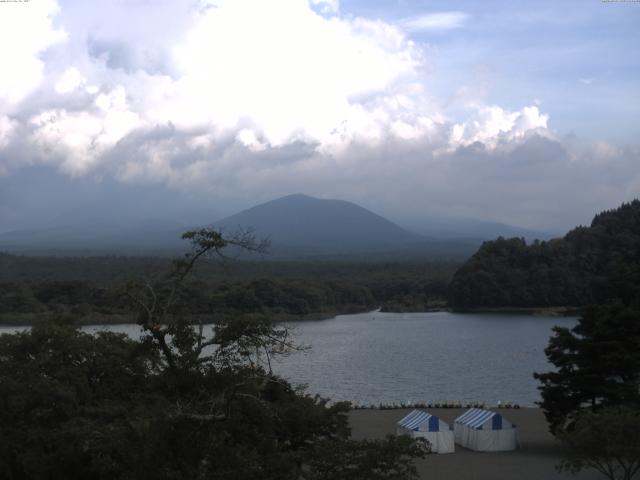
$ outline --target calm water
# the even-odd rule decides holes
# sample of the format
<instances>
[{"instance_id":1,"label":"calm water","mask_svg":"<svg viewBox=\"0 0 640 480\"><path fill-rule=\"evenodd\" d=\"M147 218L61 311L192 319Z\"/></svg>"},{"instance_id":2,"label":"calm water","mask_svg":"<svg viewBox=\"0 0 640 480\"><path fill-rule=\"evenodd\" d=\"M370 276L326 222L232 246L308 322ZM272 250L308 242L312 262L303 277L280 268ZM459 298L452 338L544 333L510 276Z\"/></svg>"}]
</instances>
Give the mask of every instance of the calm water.
<instances>
[{"instance_id":1,"label":"calm water","mask_svg":"<svg viewBox=\"0 0 640 480\"><path fill-rule=\"evenodd\" d=\"M479 400L494 404L498 401L512 401L524 405L532 405L540 398L532 372L550 370L544 354L553 325L572 326L576 319L505 314L457 314L441 312L401 314L373 313L340 316L334 319L312 323L294 323L299 340L313 347L309 352L293 355L277 367L280 373L296 382L309 384L309 390L331 398L360 402L403 401Z\"/></svg>"},{"instance_id":2,"label":"calm water","mask_svg":"<svg viewBox=\"0 0 640 480\"><path fill-rule=\"evenodd\" d=\"M358 403L415 401L478 400L494 404L498 401L511 401L524 405L532 405L540 398L531 373L550 369L544 353L553 325L572 326L576 319L505 314L481 314L423 313L400 314L372 312L361 314L339 316L333 319L314 322L294 322L290 324L299 343L311 346L310 350L292 354L274 364L274 370L294 382L307 384L309 391L336 400L350 400ZM87 331L108 330L124 332L133 337L139 336L141 329L136 325L86 327ZM0 328L0 332L17 330L13 328Z\"/></svg>"}]
</instances>

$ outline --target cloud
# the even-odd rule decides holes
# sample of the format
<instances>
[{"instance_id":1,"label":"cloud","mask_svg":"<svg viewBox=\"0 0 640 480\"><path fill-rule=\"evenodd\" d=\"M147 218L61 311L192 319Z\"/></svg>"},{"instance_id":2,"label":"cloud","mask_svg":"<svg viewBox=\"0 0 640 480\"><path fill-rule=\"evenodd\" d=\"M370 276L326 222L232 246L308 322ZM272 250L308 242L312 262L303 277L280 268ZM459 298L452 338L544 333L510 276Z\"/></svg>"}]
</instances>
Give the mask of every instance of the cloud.
<instances>
[{"instance_id":1,"label":"cloud","mask_svg":"<svg viewBox=\"0 0 640 480\"><path fill-rule=\"evenodd\" d=\"M8 178L23 168L45 165L75 180L110 179L128 185L156 185L199 197L211 203L244 206L294 191L353 200L392 216L418 216L426 212L508 221L534 227L563 224L567 218L551 213L564 201L567 211L594 211L603 203L614 206L639 185L638 152L598 141L583 149L574 147L551 130L549 116L535 101L513 106L497 105L472 87L461 86L462 97L452 109L429 90L431 76L439 74L430 63L430 50L410 38L407 31L460 28L470 17L461 11L418 16L400 24L340 14L338 1L278 0L225 0L194 3L180 2L110 2L97 13L89 3L67 5L46 0L14 5L32 9L35 38L22 49L14 69L0 79L0 174ZM594 191L593 198L584 200L585 191ZM26 81L14 89L16 78Z\"/></svg>"},{"instance_id":2,"label":"cloud","mask_svg":"<svg viewBox=\"0 0 640 480\"><path fill-rule=\"evenodd\" d=\"M605 161L608 161L621 156L623 151L619 148L603 140L600 140L593 143L592 148L592 154L594 158Z\"/></svg>"},{"instance_id":3,"label":"cloud","mask_svg":"<svg viewBox=\"0 0 640 480\"><path fill-rule=\"evenodd\" d=\"M234 128L244 122L243 129L252 127L272 145L276 146L300 139L325 143L337 127L344 126L348 129L359 120L366 105L363 100L383 95L398 82L413 76L421 61L420 52L399 30L385 23L359 19L324 18L312 11L304 1L283 1L275 3L236 1L223 3L199 17L189 32L184 43L176 47L174 55L182 76L175 84L172 97L158 116L183 126L212 123L224 128ZM365 111L370 118L373 112Z\"/></svg>"},{"instance_id":4,"label":"cloud","mask_svg":"<svg viewBox=\"0 0 640 480\"><path fill-rule=\"evenodd\" d=\"M68 67L64 72L59 78L54 87L55 91L60 94L65 94L70 93L74 91L78 88L86 83L86 80L78 70L77 68L73 67Z\"/></svg>"},{"instance_id":5,"label":"cloud","mask_svg":"<svg viewBox=\"0 0 640 480\"><path fill-rule=\"evenodd\" d=\"M0 109L3 103L13 105L22 100L38 86L44 74L45 64L41 58L41 54L50 47L64 41L67 37L65 30L53 27L53 19L59 8L55 0L41 0L27 3L11 2L3 3L0 18L0 57L3 63L3 70L0 76Z\"/></svg>"},{"instance_id":6,"label":"cloud","mask_svg":"<svg viewBox=\"0 0 640 480\"><path fill-rule=\"evenodd\" d=\"M425 14L405 19L400 24L406 29L413 32L422 31L443 31L462 27L470 17L467 13L457 11L443 12Z\"/></svg>"},{"instance_id":7,"label":"cloud","mask_svg":"<svg viewBox=\"0 0 640 480\"><path fill-rule=\"evenodd\" d=\"M311 5L319 7L320 11L323 13L329 13L333 14L338 13L340 8L339 4L339 0L311 0Z\"/></svg>"},{"instance_id":8,"label":"cloud","mask_svg":"<svg viewBox=\"0 0 640 480\"><path fill-rule=\"evenodd\" d=\"M91 168L98 158L130 132L141 125L140 117L129 109L123 87L119 86L107 93L101 93L97 95L91 108L83 111L47 110L31 118L30 122L33 128L31 139L32 144L44 154L60 161L62 170L74 175L82 174Z\"/></svg>"},{"instance_id":9,"label":"cloud","mask_svg":"<svg viewBox=\"0 0 640 480\"><path fill-rule=\"evenodd\" d=\"M38 93L31 101L31 113L27 122L38 158L57 159L64 170L74 174L86 172L99 164L101 155L135 129L150 130L162 125L171 125L181 132L208 132L210 139L232 136L253 149L274 148L297 142L305 142L325 151L338 150L351 141L383 141L388 134L412 139L426 132L441 114L424 108L422 87L416 81L424 61L421 50L397 27L378 20L320 16L305 0L284 0L273 3L251 0L222 0L207 8L190 10L190 22L168 47L166 38L158 45L134 42L136 34L125 29L121 40L114 39L112 31L99 28L85 37L71 29L70 36L73 41L85 41L84 57L74 57L74 65L64 65L64 51L50 56L58 62L50 65L55 94L66 96L64 101L51 98L48 82L42 82ZM163 48L161 68L152 68L150 53ZM104 106L105 97L119 99ZM335 10L339 4L329 1L329 6Z\"/></svg>"},{"instance_id":10,"label":"cloud","mask_svg":"<svg viewBox=\"0 0 640 480\"><path fill-rule=\"evenodd\" d=\"M540 135L550 134L547 131L548 115L541 114L537 106L527 106L516 112L508 112L498 106L482 106L473 117L464 122L455 124L451 129L450 147L466 146L478 142L494 149L500 143L511 142L534 132Z\"/></svg>"},{"instance_id":11,"label":"cloud","mask_svg":"<svg viewBox=\"0 0 640 480\"><path fill-rule=\"evenodd\" d=\"M7 146L11 138L11 137L17 126L17 122L13 120L6 116L0 116L0 149L1 149Z\"/></svg>"}]
</instances>

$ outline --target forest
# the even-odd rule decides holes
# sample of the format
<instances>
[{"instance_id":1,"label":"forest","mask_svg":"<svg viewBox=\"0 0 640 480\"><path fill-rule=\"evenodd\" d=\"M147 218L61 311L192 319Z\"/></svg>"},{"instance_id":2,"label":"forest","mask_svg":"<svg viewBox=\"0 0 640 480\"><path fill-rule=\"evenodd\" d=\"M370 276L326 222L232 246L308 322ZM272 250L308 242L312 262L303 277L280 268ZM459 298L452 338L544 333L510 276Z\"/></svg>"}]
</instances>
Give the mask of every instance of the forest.
<instances>
[{"instance_id":1,"label":"forest","mask_svg":"<svg viewBox=\"0 0 640 480\"><path fill-rule=\"evenodd\" d=\"M545 241L536 241L530 244L519 238L503 239L487 242L455 273L448 290L449 304L455 308L502 307L551 307L562 306L581 307L591 304L603 304L618 298L626 303L640 296L640 201L636 199L615 209L602 212L595 216L590 226L580 226L570 231L562 238Z\"/></svg>"},{"instance_id":2,"label":"forest","mask_svg":"<svg viewBox=\"0 0 640 480\"><path fill-rule=\"evenodd\" d=\"M218 261L202 260L184 287L184 294L189 297L188 313L206 322L208 317L234 316L240 314L260 314L275 320L328 318L339 313L349 313L380 308L389 311L421 311L442 307L446 300L447 286L459 264L450 261L408 263L244 261ZM0 254L0 324L34 324L61 314L73 315L79 324L132 322L123 292L132 280L144 279L149 282L159 277L171 266L171 259L157 257L31 257Z\"/></svg>"}]
</instances>

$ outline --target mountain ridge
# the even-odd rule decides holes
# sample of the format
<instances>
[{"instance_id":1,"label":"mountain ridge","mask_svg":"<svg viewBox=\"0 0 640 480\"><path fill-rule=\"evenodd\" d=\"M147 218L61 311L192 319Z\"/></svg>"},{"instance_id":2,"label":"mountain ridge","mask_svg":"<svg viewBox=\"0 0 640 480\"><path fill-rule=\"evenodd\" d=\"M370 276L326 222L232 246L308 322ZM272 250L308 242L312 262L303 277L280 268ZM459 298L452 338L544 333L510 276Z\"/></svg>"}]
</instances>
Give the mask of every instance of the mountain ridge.
<instances>
[{"instance_id":1,"label":"mountain ridge","mask_svg":"<svg viewBox=\"0 0 640 480\"><path fill-rule=\"evenodd\" d=\"M385 218L352 202L334 199L320 199L302 194L291 194L251 207L214 223L216 227L231 230L238 227L251 227L258 236L266 236L278 244L298 245L302 246L317 245L334 246L338 245L351 246L390 245L424 241L424 237L404 229Z\"/></svg>"},{"instance_id":2,"label":"mountain ridge","mask_svg":"<svg viewBox=\"0 0 640 480\"><path fill-rule=\"evenodd\" d=\"M269 259L304 259L313 260L336 259L361 259L386 261L417 258L467 258L477 249L484 237L474 238L462 231L451 230L449 235L429 236L409 230L370 210L352 202L336 199L322 199L296 193L265 202L208 224L231 233L239 227L252 228L258 237L269 237L272 242ZM188 220L162 219L157 214L155 219L138 219L115 217L113 212L105 218L71 218L66 214L64 223L60 223L0 233L0 251L33 255L108 255L115 254L138 255L176 255L188 247L180 238L182 232L196 227L196 223L186 224Z\"/></svg>"}]
</instances>

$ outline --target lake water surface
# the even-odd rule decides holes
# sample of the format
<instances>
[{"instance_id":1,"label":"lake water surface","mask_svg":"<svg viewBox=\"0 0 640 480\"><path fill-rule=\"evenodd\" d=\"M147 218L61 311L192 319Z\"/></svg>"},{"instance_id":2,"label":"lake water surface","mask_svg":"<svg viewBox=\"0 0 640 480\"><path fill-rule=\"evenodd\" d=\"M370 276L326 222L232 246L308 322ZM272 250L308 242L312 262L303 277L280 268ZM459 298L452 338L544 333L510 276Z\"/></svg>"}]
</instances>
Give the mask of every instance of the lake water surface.
<instances>
[{"instance_id":1,"label":"lake water surface","mask_svg":"<svg viewBox=\"0 0 640 480\"><path fill-rule=\"evenodd\" d=\"M404 314L371 312L362 314L342 315L328 320L290 323L298 343L310 346L308 351L294 353L276 362L273 367L276 372L298 384L307 384L309 391L336 400L348 400L358 403L461 400L480 401L495 404L499 401L510 401L523 405L533 406L540 397L532 373L550 370L544 352L554 325L570 327L576 323L576 318L545 317L510 314L457 314L445 312ZM138 325L86 326L87 331L106 330L124 332L135 338L141 334ZM13 331L17 328L1 327L0 333Z\"/></svg>"},{"instance_id":2,"label":"lake water surface","mask_svg":"<svg viewBox=\"0 0 640 480\"><path fill-rule=\"evenodd\" d=\"M400 314L375 312L371 313L339 316L326 321L293 323L300 341L311 346L311 350L293 355L277 366L278 372L296 382L309 384L309 391L338 400L342 399L365 403L369 402L408 401L477 400L495 404L499 401L509 401L531 406L540 399L533 373L551 370L544 353L554 325L570 327L576 323L576 318L545 317L509 314L457 314L445 312Z\"/></svg>"}]
</instances>

